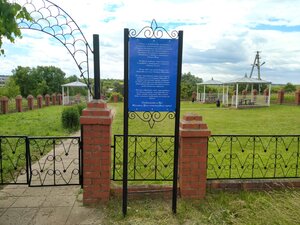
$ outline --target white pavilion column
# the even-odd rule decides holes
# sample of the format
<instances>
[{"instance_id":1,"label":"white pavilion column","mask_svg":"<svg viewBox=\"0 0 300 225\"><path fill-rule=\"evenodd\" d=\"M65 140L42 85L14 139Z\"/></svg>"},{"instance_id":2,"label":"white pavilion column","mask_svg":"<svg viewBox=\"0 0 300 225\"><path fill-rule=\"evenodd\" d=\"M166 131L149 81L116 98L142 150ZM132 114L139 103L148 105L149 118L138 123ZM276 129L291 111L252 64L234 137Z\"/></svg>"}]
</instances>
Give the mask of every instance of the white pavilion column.
<instances>
[{"instance_id":1,"label":"white pavilion column","mask_svg":"<svg viewBox=\"0 0 300 225\"><path fill-rule=\"evenodd\" d=\"M238 108L238 82L236 85L236 108Z\"/></svg>"},{"instance_id":2,"label":"white pavilion column","mask_svg":"<svg viewBox=\"0 0 300 225\"><path fill-rule=\"evenodd\" d=\"M67 87L67 104L70 104L70 100L69 91L69 87Z\"/></svg>"},{"instance_id":3,"label":"white pavilion column","mask_svg":"<svg viewBox=\"0 0 300 225\"><path fill-rule=\"evenodd\" d=\"M229 99L229 86L227 84L227 98L226 96L227 100L227 105L228 107L229 101L228 103Z\"/></svg>"},{"instance_id":4,"label":"white pavilion column","mask_svg":"<svg viewBox=\"0 0 300 225\"><path fill-rule=\"evenodd\" d=\"M64 87L62 87L62 104L64 105L65 100L64 93Z\"/></svg>"},{"instance_id":5,"label":"white pavilion column","mask_svg":"<svg viewBox=\"0 0 300 225\"><path fill-rule=\"evenodd\" d=\"M269 84L269 89L268 102L268 106L270 106L271 92L271 84Z\"/></svg>"},{"instance_id":6,"label":"white pavilion column","mask_svg":"<svg viewBox=\"0 0 300 225\"><path fill-rule=\"evenodd\" d=\"M203 102L205 102L206 95L205 92L205 84L204 87L204 97Z\"/></svg>"},{"instance_id":7,"label":"white pavilion column","mask_svg":"<svg viewBox=\"0 0 300 225\"><path fill-rule=\"evenodd\" d=\"M224 92L225 88L224 90L224 84L223 87L223 93L222 100L222 104L224 104L225 99L225 95L224 97L225 94Z\"/></svg>"},{"instance_id":8,"label":"white pavilion column","mask_svg":"<svg viewBox=\"0 0 300 225\"><path fill-rule=\"evenodd\" d=\"M196 84L197 86L197 93L196 100L199 101L198 90L198 84Z\"/></svg>"}]
</instances>

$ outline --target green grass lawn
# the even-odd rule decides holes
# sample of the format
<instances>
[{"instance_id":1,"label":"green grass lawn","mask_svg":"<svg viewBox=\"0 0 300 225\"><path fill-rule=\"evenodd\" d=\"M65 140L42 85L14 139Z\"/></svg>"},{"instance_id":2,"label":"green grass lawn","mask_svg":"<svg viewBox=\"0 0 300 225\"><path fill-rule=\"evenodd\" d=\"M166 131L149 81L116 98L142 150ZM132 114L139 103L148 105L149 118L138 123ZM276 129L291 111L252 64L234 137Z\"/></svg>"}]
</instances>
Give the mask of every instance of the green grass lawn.
<instances>
[{"instance_id":1,"label":"green grass lawn","mask_svg":"<svg viewBox=\"0 0 300 225\"><path fill-rule=\"evenodd\" d=\"M71 134L68 131L62 128L61 118L61 114L64 106L52 106L50 107L45 107L41 109L38 109L30 111L18 113L13 113L4 115L0 115L0 135L13 135L36 136L66 136Z\"/></svg>"},{"instance_id":2,"label":"green grass lawn","mask_svg":"<svg viewBox=\"0 0 300 225\"><path fill-rule=\"evenodd\" d=\"M202 116L204 122L208 124L208 128L212 131L212 134L281 134L300 134L300 107L296 106L280 105L272 105L269 107L262 108L244 109L218 108L213 104L203 104L187 102L181 102L181 117L187 113L195 113ZM133 120L129 120L129 133L136 134L173 134L174 120L165 120L165 122L159 123L152 129L145 123L137 119ZM116 114L113 123L113 134L123 134L123 103L113 103L108 105L115 110Z\"/></svg>"},{"instance_id":3,"label":"green grass lawn","mask_svg":"<svg viewBox=\"0 0 300 225\"><path fill-rule=\"evenodd\" d=\"M142 199L129 200L128 205L128 215L124 218L122 214L120 199L114 199L109 202L108 206L100 206L99 210L103 215L103 224L124 224L137 225L141 224L168 225L187 224L185 225L200 224L214 224L223 225L227 224L236 225L272 225L276 224L293 225L299 224L300 207L300 191L295 189L285 189L287 190L263 192L247 192L243 191L237 192L209 192L204 200L200 201L179 199L178 204L177 213L175 216L171 211L171 201L165 199L149 197L149 196Z\"/></svg>"}]
</instances>

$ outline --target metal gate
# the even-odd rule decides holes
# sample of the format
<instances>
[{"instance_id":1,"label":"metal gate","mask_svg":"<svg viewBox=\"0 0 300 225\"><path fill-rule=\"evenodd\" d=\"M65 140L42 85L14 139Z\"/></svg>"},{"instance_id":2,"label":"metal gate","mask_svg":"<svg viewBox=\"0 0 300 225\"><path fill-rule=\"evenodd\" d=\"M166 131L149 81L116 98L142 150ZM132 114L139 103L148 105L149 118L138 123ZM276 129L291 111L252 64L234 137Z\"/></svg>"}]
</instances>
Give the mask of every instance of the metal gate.
<instances>
[{"instance_id":1,"label":"metal gate","mask_svg":"<svg viewBox=\"0 0 300 225\"><path fill-rule=\"evenodd\" d=\"M0 136L0 185L11 185L22 184L32 186L53 186L76 185L82 185L82 145L80 137L38 137L16 136Z\"/></svg>"}]
</instances>

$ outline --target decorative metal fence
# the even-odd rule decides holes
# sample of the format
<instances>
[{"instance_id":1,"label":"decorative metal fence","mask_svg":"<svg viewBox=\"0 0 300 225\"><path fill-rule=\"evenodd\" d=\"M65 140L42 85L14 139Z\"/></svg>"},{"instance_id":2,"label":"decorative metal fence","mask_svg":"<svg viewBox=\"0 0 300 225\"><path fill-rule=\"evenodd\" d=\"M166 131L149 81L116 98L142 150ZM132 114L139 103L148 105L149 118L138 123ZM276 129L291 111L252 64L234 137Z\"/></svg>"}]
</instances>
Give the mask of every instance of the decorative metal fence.
<instances>
[{"instance_id":1,"label":"decorative metal fence","mask_svg":"<svg viewBox=\"0 0 300 225\"><path fill-rule=\"evenodd\" d=\"M28 150L27 146L28 142L28 138L25 136L0 136L0 184L28 184L29 177L28 166Z\"/></svg>"},{"instance_id":2,"label":"decorative metal fence","mask_svg":"<svg viewBox=\"0 0 300 225\"><path fill-rule=\"evenodd\" d=\"M128 181L173 181L173 173L174 147L174 136L162 135L128 135ZM114 135L114 143L112 147L113 151L112 170L112 180L117 181L121 181L123 177L123 145L124 135Z\"/></svg>"},{"instance_id":3,"label":"decorative metal fence","mask_svg":"<svg viewBox=\"0 0 300 225\"><path fill-rule=\"evenodd\" d=\"M0 184L27 184L30 186L53 186L82 184L82 149L80 137L38 137L16 136L0 136Z\"/></svg>"},{"instance_id":4,"label":"decorative metal fence","mask_svg":"<svg viewBox=\"0 0 300 225\"><path fill-rule=\"evenodd\" d=\"M213 135L209 138L208 145L208 151L207 174L208 179L264 179L273 178L300 178L300 170L299 166L300 160L300 135Z\"/></svg>"}]
</instances>

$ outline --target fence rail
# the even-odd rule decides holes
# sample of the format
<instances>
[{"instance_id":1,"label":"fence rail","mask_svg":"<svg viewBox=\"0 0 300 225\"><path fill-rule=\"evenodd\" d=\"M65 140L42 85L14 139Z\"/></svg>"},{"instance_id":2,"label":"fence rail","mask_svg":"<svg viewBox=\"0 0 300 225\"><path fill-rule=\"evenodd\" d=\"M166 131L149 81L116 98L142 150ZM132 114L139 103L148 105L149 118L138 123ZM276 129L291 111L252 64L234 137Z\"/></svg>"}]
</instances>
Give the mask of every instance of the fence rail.
<instances>
[{"instance_id":1,"label":"fence rail","mask_svg":"<svg viewBox=\"0 0 300 225\"><path fill-rule=\"evenodd\" d=\"M0 136L0 184L27 184L30 186L53 186L77 184L82 184L82 150L81 141L80 137L38 137L16 136Z\"/></svg>"},{"instance_id":2,"label":"fence rail","mask_svg":"<svg viewBox=\"0 0 300 225\"><path fill-rule=\"evenodd\" d=\"M173 177L173 173L174 143L174 136L166 135L128 135L128 181L172 181ZM124 135L114 135L114 143L112 147L113 151L112 176L112 180L117 181L121 181L123 176L123 145Z\"/></svg>"},{"instance_id":3,"label":"fence rail","mask_svg":"<svg viewBox=\"0 0 300 225\"><path fill-rule=\"evenodd\" d=\"M208 179L263 179L286 178L300 178L300 170L299 166L300 160L300 135L212 135L208 141L208 150L207 173Z\"/></svg>"}]
</instances>

